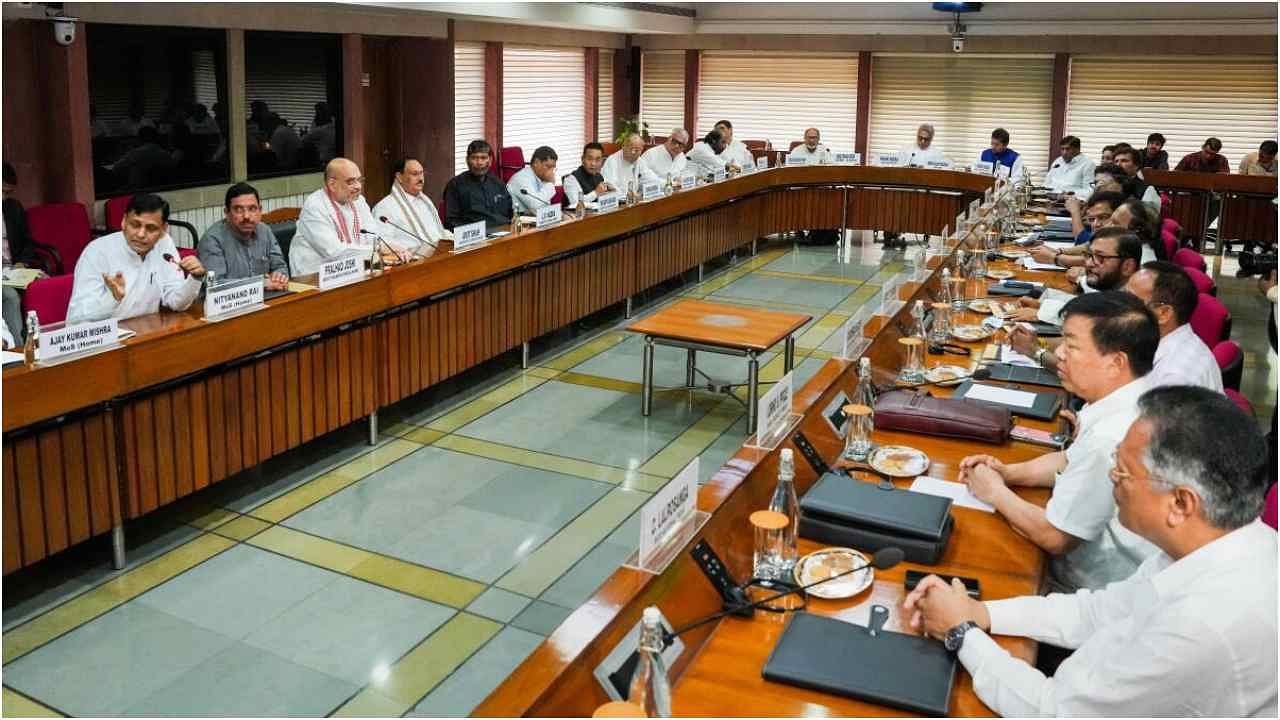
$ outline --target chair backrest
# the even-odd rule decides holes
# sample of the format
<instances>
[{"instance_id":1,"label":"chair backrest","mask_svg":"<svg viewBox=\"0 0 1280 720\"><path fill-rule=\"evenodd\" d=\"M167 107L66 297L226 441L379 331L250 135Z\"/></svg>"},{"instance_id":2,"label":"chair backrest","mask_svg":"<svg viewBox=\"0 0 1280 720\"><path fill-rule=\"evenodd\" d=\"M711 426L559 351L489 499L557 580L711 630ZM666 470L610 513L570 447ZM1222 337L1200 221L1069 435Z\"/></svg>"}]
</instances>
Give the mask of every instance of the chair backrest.
<instances>
[{"instance_id":1,"label":"chair backrest","mask_svg":"<svg viewBox=\"0 0 1280 720\"><path fill-rule=\"evenodd\" d=\"M743 140L743 144L750 150L767 150L771 149L771 144L769 140Z\"/></svg>"},{"instance_id":2,"label":"chair backrest","mask_svg":"<svg viewBox=\"0 0 1280 720\"><path fill-rule=\"evenodd\" d=\"M1167 220L1171 219L1172 209L1172 197L1170 193L1166 192L1159 192L1158 196L1160 200L1160 216L1163 220Z\"/></svg>"},{"instance_id":3,"label":"chair backrest","mask_svg":"<svg viewBox=\"0 0 1280 720\"><path fill-rule=\"evenodd\" d=\"M74 283L74 275L66 274L36 280L28 285L22 297L23 313L34 310L41 325L65 321Z\"/></svg>"},{"instance_id":4,"label":"chair backrest","mask_svg":"<svg viewBox=\"0 0 1280 720\"><path fill-rule=\"evenodd\" d=\"M108 231L113 232L122 230L122 224L126 209L133 196L129 195L107 199L105 206L105 226Z\"/></svg>"},{"instance_id":5,"label":"chair backrest","mask_svg":"<svg viewBox=\"0 0 1280 720\"><path fill-rule=\"evenodd\" d=\"M1239 407L1251 417L1255 417L1254 409L1250 401L1237 391L1229 388L1225 390L1225 394Z\"/></svg>"},{"instance_id":6,"label":"chair backrest","mask_svg":"<svg viewBox=\"0 0 1280 720\"><path fill-rule=\"evenodd\" d=\"M81 203L55 203L35 206L27 209L27 218L32 237L35 241L52 247L57 251L62 263L62 274L73 274L75 265L84 249L91 240L91 234L88 213Z\"/></svg>"},{"instance_id":7,"label":"chair backrest","mask_svg":"<svg viewBox=\"0 0 1280 720\"><path fill-rule=\"evenodd\" d=\"M296 219L288 219L280 221L268 223L276 239L287 265L289 256L289 252L292 240L296 233Z\"/></svg>"},{"instance_id":8,"label":"chair backrest","mask_svg":"<svg viewBox=\"0 0 1280 720\"><path fill-rule=\"evenodd\" d=\"M1171 231L1161 231L1161 240L1164 246L1165 252L1165 257L1171 261L1179 246L1177 238Z\"/></svg>"},{"instance_id":9,"label":"chair backrest","mask_svg":"<svg viewBox=\"0 0 1280 720\"><path fill-rule=\"evenodd\" d=\"M793 150L798 146L804 143L801 141L792 141L789 146L788 151L789 152Z\"/></svg>"},{"instance_id":10,"label":"chair backrest","mask_svg":"<svg viewBox=\"0 0 1280 720\"><path fill-rule=\"evenodd\" d=\"M1172 218L1163 218L1161 222L1161 232L1171 232L1176 240L1182 236L1182 228L1178 221Z\"/></svg>"},{"instance_id":11,"label":"chair backrest","mask_svg":"<svg viewBox=\"0 0 1280 720\"><path fill-rule=\"evenodd\" d=\"M1197 252L1190 248L1181 248L1176 251L1172 257L1173 262L1185 268L1194 268L1204 273L1207 269L1207 265L1203 257Z\"/></svg>"},{"instance_id":12,"label":"chair backrest","mask_svg":"<svg viewBox=\"0 0 1280 720\"><path fill-rule=\"evenodd\" d=\"M1212 352L1222 373L1224 387L1239 390L1242 376L1243 364L1243 351L1235 341L1225 340L1213 346Z\"/></svg>"},{"instance_id":13,"label":"chair backrest","mask_svg":"<svg viewBox=\"0 0 1280 720\"><path fill-rule=\"evenodd\" d=\"M1189 276L1196 287L1198 293L1216 296L1217 290L1216 284L1213 279L1203 272L1195 268L1183 267L1184 272Z\"/></svg>"},{"instance_id":14,"label":"chair backrest","mask_svg":"<svg viewBox=\"0 0 1280 720\"><path fill-rule=\"evenodd\" d=\"M296 222L300 215L300 207L281 207L266 213L262 215L261 221L270 225L286 222Z\"/></svg>"},{"instance_id":15,"label":"chair backrest","mask_svg":"<svg viewBox=\"0 0 1280 720\"><path fill-rule=\"evenodd\" d=\"M1197 305L1190 319L1190 323L1194 332L1209 348L1213 348L1220 342L1228 337L1228 324L1230 320L1230 314L1226 307L1215 297L1205 294L1199 294Z\"/></svg>"},{"instance_id":16,"label":"chair backrest","mask_svg":"<svg viewBox=\"0 0 1280 720\"><path fill-rule=\"evenodd\" d=\"M602 142L604 155L607 157L615 153L621 149L621 145L614 142Z\"/></svg>"},{"instance_id":17,"label":"chair backrest","mask_svg":"<svg viewBox=\"0 0 1280 720\"><path fill-rule=\"evenodd\" d=\"M508 182L513 175L525 166L525 160L522 148L518 146L501 148L499 155L499 176L503 183Z\"/></svg>"},{"instance_id":18,"label":"chair backrest","mask_svg":"<svg viewBox=\"0 0 1280 720\"><path fill-rule=\"evenodd\" d=\"M1273 483L1266 497L1263 510L1261 517L1264 523L1275 529L1277 528L1277 485Z\"/></svg>"},{"instance_id":19,"label":"chair backrest","mask_svg":"<svg viewBox=\"0 0 1280 720\"><path fill-rule=\"evenodd\" d=\"M550 205L563 205L565 201L566 196L563 189L563 186L557 185L550 201Z\"/></svg>"}]
</instances>

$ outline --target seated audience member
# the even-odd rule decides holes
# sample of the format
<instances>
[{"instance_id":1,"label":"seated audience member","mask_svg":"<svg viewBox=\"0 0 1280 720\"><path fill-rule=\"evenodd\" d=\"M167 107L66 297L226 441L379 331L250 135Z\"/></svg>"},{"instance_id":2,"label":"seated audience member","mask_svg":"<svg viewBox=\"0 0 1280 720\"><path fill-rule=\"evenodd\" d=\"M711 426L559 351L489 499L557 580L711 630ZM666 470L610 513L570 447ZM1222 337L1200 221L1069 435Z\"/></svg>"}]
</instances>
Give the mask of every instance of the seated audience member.
<instances>
[{"instance_id":1,"label":"seated audience member","mask_svg":"<svg viewBox=\"0 0 1280 720\"><path fill-rule=\"evenodd\" d=\"M991 163L994 170L999 164L1009 168L1011 178L1018 178L1022 176L1023 166L1019 153L1009 148L1010 135L1006 129L998 128L991 133L991 146L980 154L979 162Z\"/></svg>"},{"instance_id":2,"label":"seated audience member","mask_svg":"<svg viewBox=\"0 0 1280 720\"><path fill-rule=\"evenodd\" d=\"M138 131L139 144L113 163L103 166L110 172L123 174L128 187L136 187L164 182L169 174L177 167L177 159L160 144L160 135L153 126L142 126Z\"/></svg>"},{"instance_id":3,"label":"seated audience member","mask_svg":"<svg viewBox=\"0 0 1280 720\"><path fill-rule=\"evenodd\" d=\"M220 129L215 118L209 114L207 107L203 104L197 103L192 108L192 114L185 121L189 131L192 135L216 135L220 134Z\"/></svg>"},{"instance_id":4,"label":"seated audience member","mask_svg":"<svg viewBox=\"0 0 1280 720\"><path fill-rule=\"evenodd\" d=\"M1244 175L1256 175L1273 176L1277 175L1277 166L1276 162L1277 146L1277 141L1268 140L1263 142L1258 151L1248 154L1242 158L1239 164L1238 173Z\"/></svg>"},{"instance_id":5,"label":"seated audience member","mask_svg":"<svg viewBox=\"0 0 1280 720\"><path fill-rule=\"evenodd\" d=\"M1198 293L1192 280L1180 266L1169 262L1157 261L1147 263L1126 282L1125 289L1144 303L1156 319L1161 338L1155 354L1153 368L1147 379L1150 388L1168 385L1196 385L1219 393L1223 393L1222 374L1213 354L1205 343L1196 335L1189 322L1198 302Z\"/></svg>"},{"instance_id":6,"label":"seated audience member","mask_svg":"<svg viewBox=\"0 0 1280 720\"><path fill-rule=\"evenodd\" d=\"M384 217L390 222L384 223L383 235L398 247L404 248L416 255L425 257L432 255L441 240L452 240L454 235L443 227L436 207L423 190L425 183L425 169L418 160L411 158L402 158L393 165L393 176L390 193L373 207L372 214L381 222Z\"/></svg>"},{"instance_id":7,"label":"seated audience member","mask_svg":"<svg viewBox=\"0 0 1280 720\"><path fill-rule=\"evenodd\" d=\"M740 140L735 139L732 124L729 120L720 120L715 124L714 129L720 132L726 143L726 148L723 154L727 164L735 165L739 168L745 167L749 164L754 165L755 161L751 150Z\"/></svg>"},{"instance_id":8,"label":"seated audience member","mask_svg":"<svg viewBox=\"0 0 1280 720\"><path fill-rule=\"evenodd\" d=\"M558 157L555 151L548 146L540 146L534 150L529 164L514 174L507 183L507 189L515 206L524 214L535 215L540 208L550 205L556 191L556 168Z\"/></svg>"},{"instance_id":9,"label":"seated audience member","mask_svg":"<svg viewBox=\"0 0 1280 720\"><path fill-rule=\"evenodd\" d=\"M1124 228L1108 226L1096 232L1085 255L1084 274L1080 292L1112 291L1123 289L1129 278L1140 269L1143 246L1141 238ZM1027 311L1035 309L1034 319L1053 324L1059 324L1061 308L1074 297L1070 294L1051 288L1046 288L1039 300L1020 298L1019 302L1021 306L1014 316L1019 320L1033 319Z\"/></svg>"},{"instance_id":10,"label":"seated audience member","mask_svg":"<svg viewBox=\"0 0 1280 720\"><path fill-rule=\"evenodd\" d=\"M961 479L975 496L994 506L1013 528L1051 554L1049 583L1055 590L1068 592L1083 588L1096 589L1128 576L1155 548L1118 524L1111 489L1104 481L1111 452L1124 436L1137 413L1137 398L1148 389L1143 377L1150 371L1159 336L1151 312L1134 296L1121 292L1101 292L1078 296L1063 308L1063 341L1056 349L1058 372L1065 388L1087 402L1078 415L1078 435L1067 449L1020 463L1006 464L988 454L965 457L960 464ZM1021 498L1009 486L1049 487L1053 493L1044 509Z\"/></svg>"},{"instance_id":11,"label":"seated audience member","mask_svg":"<svg viewBox=\"0 0 1280 720\"><path fill-rule=\"evenodd\" d=\"M1146 145L1140 152L1139 164L1141 168L1149 168L1159 170L1169 170L1168 154L1163 148L1166 141L1164 136L1159 132L1148 134Z\"/></svg>"},{"instance_id":12,"label":"seated audience member","mask_svg":"<svg viewBox=\"0 0 1280 720\"><path fill-rule=\"evenodd\" d=\"M1139 236L1143 243L1142 256L1142 263L1168 259L1165 246L1160 237L1160 223L1158 214L1152 212L1148 206L1137 198L1128 198L1111 215L1109 225L1127 229Z\"/></svg>"},{"instance_id":13,"label":"seated audience member","mask_svg":"<svg viewBox=\"0 0 1280 720\"><path fill-rule=\"evenodd\" d=\"M949 162L940 149L933 144L935 133L934 125L927 123L923 123L916 129L916 136L914 144L901 148L898 152L900 165L911 167L926 167L929 162Z\"/></svg>"},{"instance_id":14,"label":"seated audience member","mask_svg":"<svg viewBox=\"0 0 1280 720\"><path fill-rule=\"evenodd\" d=\"M1030 253L1037 262L1057 264L1061 267L1076 267L1084 265L1084 257L1088 249L1088 244L1096 231L1109 225L1113 212L1122 205L1126 198L1121 192L1097 191L1083 202L1075 197L1068 197L1065 204L1072 218L1072 230L1076 234L1074 247L1062 249L1042 244L1031 248Z\"/></svg>"},{"instance_id":15,"label":"seated audience member","mask_svg":"<svg viewBox=\"0 0 1280 720\"><path fill-rule=\"evenodd\" d=\"M1140 152L1127 146L1123 148L1118 148L1115 153L1115 164L1121 167L1132 182L1131 194L1139 198L1155 213L1159 214L1161 201L1157 190L1153 187L1148 185L1141 176Z\"/></svg>"},{"instance_id":16,"label":"seated audience member","mask_svg":"<svg viewBox=\"0 0 1280 720\"><path fill-rule=\"evenodd\" d=\"M337 258L351 251L359 251L369 255L376 249L384 261L391 263L407 261L409 255L399 246L388 247L377 241L383 227L375 219L362 193L364 181L358 166L347 158L334 158L325 165L324 186L310 194L304 202L290 248L289 264L295 277L318 272L323 262Z\"/></svg>"},{"instance_id":17,"label":"seated audience member","mask_svg":"<svg viewBox=\"0 0 1280 720\"><path fill-rule=\"evenodd\" d=\"M492 232L494 227L510 224L513 212L512 199L504 184L489 171L492 160L492 149L488 142L479 138L468 145L466 162L467 170L451 179L446 185L444 197L446 215L444 226L453 231L457 226L484 220L488 231Z\"/></svg>"},{"instance_id":18,"label":"seated audience member","mask_svg":"<svg viewBox=\"0 0 1280 720\"><path fill-rule=\"evenodd\" d=\"M314 107L314 116L310 131L301 139L303 146L310 148L315 158L321 163L326 163L334 158L336 153L336 122L334 114L326 102L317 102Z\"/></svg>"},{"instance_id":19,"label":"seated audience member","mask_svg":"<svg viewBox=\"0 0 1280 720\"><path fill-rule=\"evenodd\" d=\"M3 164L3 199L1 204L3 223L4 266L37 269L47 273L57 271L53 264L53 249L34 240L29 228L25 209L20 201L13 195L17 189L18 181L15 168L6 160Z\"/></svg>"},{"instance_id":20,"label":"seated audience member","mask_svg":"<svg viewBox=\"0 0 1280 720\"><path fill-rule=\"evenodd\" d=\"M87 245L76 264L71 297L66 318L68 324L115 318L124 319L155 313L162 306L175 311L187 310L199 293L205 269L197 257L190 256L179 259L179 253L167 230L169 206L161 197L150 194L138 194L131 199L126 209L121 231L102 236Z\"/></svg>"},{"instance_id":21,"label":"seated audience member","mask_svg":"<svg viewBox=\"0 0 1280 720\"><path fill-rule=\"evenodd\" d=\"M1217 137L1211 137L1206 139L1200 151L1188 154L1182 158L1174 169L1178 171L1215 173L1230 173L1230 168L1226 157L1220 154L1222 143Z\"/></svg>"},{"instance_id":22,"label":"seated audience member","mask_svg":"<svg viewBox=\"0 0 1280 720\"><path fill-rule=\"evenodd\" d=\"M689 133L680 127L672 130L670 135L665 143L653 147L644 152L639 160L641 174L658 178L663 181L679 177L684 170L687 163L685 152L689 145Z\"/></svg>"},{"instance_id":23,"label":"seated audience member","mask_svg":"<svg viewBox=\"0 0 1280 720\"><path fill-rule=\"evenodd\" d=\"M214 273L215 282L245 278L265 276L265 289L270 291L287 289L289 269L277 240L269 225L261 221L261 208L258 193L254 187L246 183L237 183L227 189L224 201L224 218L208 228L198 244L198 255L206 270Z\"/></svg>"},{"instance_id":24,"label":"seated audience member","mask_svg":"<svg viewBox=\"0 0 1280 720\"><path fill-rule=\"evenodd\" d=\"M299 156L303 144L294 128L282 117L273 113L268 125L274 128L269 133L271 149L276 157L276 168L281 169L290 169L296 167L299 163Z\"/></svg>"},{"instance_id":25,"label":"seated audience member","mask_svg":"<svg viewBox=\"0 0 1280 720\"><path fill-rule=\"evenodd\" d=\"M1102 148L1100 155L1099 165L1113 162L1115 145L1107 145Z\"/></svg>"},{"instance_id":26,"label":"seated audience member","mask_svg":"<svg viewBox=\"0 0 1280 720\"><path fill-rule=\"evenodd\" d=\"M712 130L701 140L695 143L686 155L688 168L697 175L704 178L710 176L717 170L729 170L728 165L723 153L726 147L723 137L717 130Z\"/></svg>"},{"instance_id":27,"label":"seated audience member","mask_svg":"<svg viewBox=\"0 0 1280 720\"><path fill-rule=\"evenodd\" d=\"M804 131L803 138L803 143L790 151L791 155L805 158L807 164L820 164L830 161L830 150L820 142L820 131L816 128L809 128Z\"/></svg>"},{"instance_id":28,"label":"seated audience member","mask_svg":"<svg viewBox=\"0 0 1280 720\"><path fill-rule=\"evenodd\" d=\"M642 175L643 164L639 162L642 155L645 151L643 137L638 133L631 133L624 141L620 150L609 156L605 161L601 172L607 183L623 192L627 192L633 189L639 194L642 181L654 182L659 178L647 172Z\"/></svg>"},{"instance_id":29,"label":"seated audience member","mask_svg":"<svg viewBox=\"0 0 1280 720\"><path fill-rule=\"evenodd\" d=\"M1060 157L1054 160L1043 181L1044 186L1056 192L1069 192L1078 197L1088 197L1092 191L1093 172L1095 164L1081 154L1079 137L1067 136L1060 141Z\"/></svg>"},{"instance_id":30,"label":"seated audience member","mask_svg":"<svg viewBox=\"0 0 1280 720\"><path fill-rule=\"evenodd\" d=\"M600 143L592 142L585 145L582 154L582 161L580 166L562 180L565 198L565 206L575 209L580 198L585 202L595 202L600 194L607 193L618 188L608 182L602 173L604 162L604 149Z\"/></svg>"},{"instance_id":31,"label":"seated audience member","mask_svg":"<svg viewBox=\"0 0 1280 720\"><path fill-rule=\"evenodd\" d=\"M981 602L970 598L958 581L949 585L933 575L924 579L902 604L910 627L945 642L972 677L974 691L987 706L1002 716L1180 716L1239 717L1277 715L1277 533L1259 519L1270 483L1266 445L1255 422L1223 395L1197 387L1173 386L1151 390L1138 399L1138 415L1109 461L1109 482L1096 479L1116 501L1119 524L1157 549L1129 578L1098 590ZM1075 650L1049 678L997 645L989 635L1021 636Z\"/></svg>"}]
</instances>

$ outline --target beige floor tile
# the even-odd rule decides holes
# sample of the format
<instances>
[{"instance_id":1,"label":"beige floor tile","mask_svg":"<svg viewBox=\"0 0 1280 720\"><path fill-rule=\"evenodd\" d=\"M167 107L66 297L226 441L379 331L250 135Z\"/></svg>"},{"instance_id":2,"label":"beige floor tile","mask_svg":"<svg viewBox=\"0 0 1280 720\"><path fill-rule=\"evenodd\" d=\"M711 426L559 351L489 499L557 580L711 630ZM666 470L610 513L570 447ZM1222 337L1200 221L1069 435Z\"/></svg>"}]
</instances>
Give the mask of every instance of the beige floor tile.
<instances>
[{"instance_id":1,"label":"beige floor tile","mask_svg":"<svg viewBox=\"0 0 1280 720\"><path fill-rule=\"evenodd\" d=\"M392 701L403 704L406 709L416 703L502 628L502 624L467 613L458 613L424 641L393 665L385 679L372 683L352 700L356 701L367 692L375 692Z\"/></svg>"},{"instance_id":2,"label":"beige floor tile","mask_svg":"<svg viewBox=\"0 0 1280 720\"><path fill-rule=\"evenodd\" d=\"M3 690L2 717L65 717L64 715L6 687Z\"/></svg>"},{"instance_id":3,"label":"beige floor tile","mask_svg":"<svg viewBox=\"0 0 1280 720\"><path fill-rule=\"evenodd\" d=\"M559 371L567 370L611 348L624 340L628 334L619 331L607 333L548 361L539 365L544 368Z\"/></svg>"},{"instance_id":4,"label":"beige floor tile","mask_svg":"<svg viewBox=\"0 0 1280 720\"><path fill-rule=\"evenodd\" d=\"M244 541L270 527L270 523L248 515L238 517L217 527L213 532L219 535L240 541Z\"/></svg>"},{"instance_id":5,"label":"beige floor tile","mask_svg":"<svg viewBox=\"0 0 1280 720\"><path fill-rule=\"evenodd\" d=\"M372 557L373 553L281 526L277 525L251 538L249 544L344 574Z\"/></svg>"},{"instance_id":6,"label":"beige floor tile","mask_svg":"<svg viewBox=\"0 0 1280 720\"><path fill-rule=\"evenodd\" d=\"M348 575L435 602L457 608L465 607L485 590L484 584L375 553L346 572Z\"/></svg>"},{"instance_id":7,"label":"beige floor tile","mask_svg":"<svg viewBox=\"0 0 1280 720\"><path fill-rule=\"evenodd\" d=\"M745 411L742 405L726 397L641 467L640 472L653 476L672 478L695 457L700 454L726 430L734 424ZM780 355L777 361L781 367Z\"/></svg>"},{"instance_id":8,"label":"beige floor tile","mask_svg":"<svg viewBox=\"0 0 1280 720\"><path fill-rule=\"evenodd\" d=\"M508 382L462 405L427 423L428 427L441 432L451 432L537 387L548 380L526 374Z\"/></svg>"}]
</instances>

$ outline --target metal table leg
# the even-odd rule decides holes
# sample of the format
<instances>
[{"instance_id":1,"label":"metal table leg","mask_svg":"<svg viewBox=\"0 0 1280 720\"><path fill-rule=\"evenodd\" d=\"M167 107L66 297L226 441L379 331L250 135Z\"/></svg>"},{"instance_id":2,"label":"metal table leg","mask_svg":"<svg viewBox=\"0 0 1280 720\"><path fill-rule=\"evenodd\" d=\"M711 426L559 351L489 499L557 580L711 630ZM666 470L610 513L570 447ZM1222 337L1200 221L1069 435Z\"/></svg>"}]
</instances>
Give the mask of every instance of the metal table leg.
<instances>
[{"instance_id":1,"label":"metal table leg","mask_svg":"<svg viewBox=\"0 0 1280 720\"><path fill-rule=\"evenodd\" d=\"M375 409L368 418L368 433L369 431L368 443L371 447L377 444L378 428L378 413Z\"/></svg>"},{"instance_id":2,"label":"metal table leg","mask_svg":"<svg viewBox=\"0 0 1280 720\"><path fill-rule=\"evenodd\" d=\"M756 433L758 419L757 415L758 405L758 355L754 352L748 352L748 378L747 382L748 394L747 408L748 420L748 426L747 431L749 435Z\"/></svg>"},{"instance_id":3,"label":"metal table leg","mask_svg":"<svg viewBox=\"0 0 1280 720\"><path fill-rule=\"evenodd\" d=\"M784 350L784 374L791 372L794 366L795 352L795 341L794 336L788 336L785 341Z\"/></svg>"},{"instance_id":4,"label":"metal table leg","mask_svg":"<svg viewBox=\"0 0 1280 720\"><path fill-rule=\"evenodd\" d=\"M654 348L652 336L645 336L643 352L642 391L642 416L650 416L653 386L653 366Z\"/></svg>"},{"instance_id":5,"label":"metal table leg","mask_svg":"<svg viewBox=\"0 0 1280 720\"><path fill-rule=\"evenodd\" d=\"M686 387L690 388L696 387L695 386L696 351L692 349L687 349Z\"/></svg>"},{"instance_id":6,"label":"metal table leg","mask_svg":"<svg viewBox=\"0 0 1280 720\"><path fill-rule=\"evenodd\" d=\"M113 567L117 570L121 570L125 568L126 564L125 541L123 526L118 525L112 528L112 533Z\"/></svg>"}]
</instances>

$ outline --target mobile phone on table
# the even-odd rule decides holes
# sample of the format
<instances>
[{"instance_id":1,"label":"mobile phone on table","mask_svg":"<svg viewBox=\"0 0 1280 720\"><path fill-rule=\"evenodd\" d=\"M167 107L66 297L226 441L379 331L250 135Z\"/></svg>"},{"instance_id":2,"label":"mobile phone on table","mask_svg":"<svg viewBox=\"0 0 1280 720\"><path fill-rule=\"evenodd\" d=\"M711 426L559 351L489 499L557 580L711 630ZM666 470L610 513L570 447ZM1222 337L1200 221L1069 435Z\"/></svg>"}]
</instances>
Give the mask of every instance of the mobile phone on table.
<instances>
[{"instance_id":1,"label":"mobile phone on table","mask_svg":"<svg viewBox=\"0 0 1280 720\"><path fill-rule=\"evenodd\" d=\"M1035 429L1020 425L1015 425L1010 432L1010 437L1016 440L1060 450L1064 448L1069 436L1062 433L1054 433L1044 430Z\"/></svg>"},{"instance_id":2,"label":"mobile phone on table","mask_svg":"<svg viewBox=\"0 0 1280 720\"><path fill-rule=\"evenodd\" d=\"M908 592L914 590L921 580L929 574L935 574L949 585L954 577L961 580L966 589L968 595L976 600L980 598L980 582L975 578L948 575L937 573L928 573L917 570L906 570L905 587Z\"/></svg>"}]
</instances>

